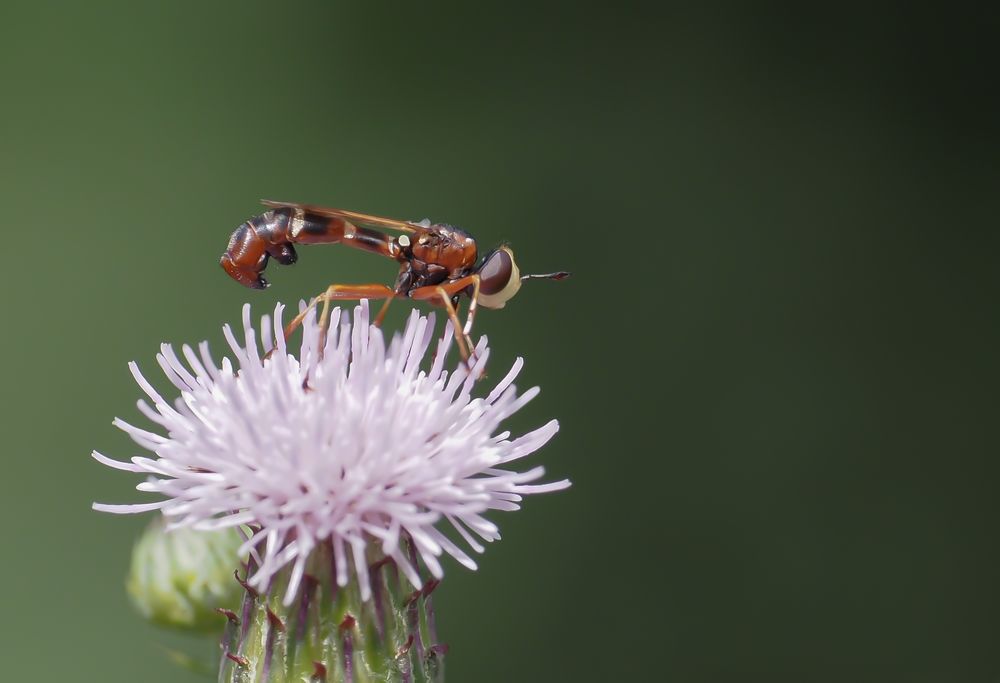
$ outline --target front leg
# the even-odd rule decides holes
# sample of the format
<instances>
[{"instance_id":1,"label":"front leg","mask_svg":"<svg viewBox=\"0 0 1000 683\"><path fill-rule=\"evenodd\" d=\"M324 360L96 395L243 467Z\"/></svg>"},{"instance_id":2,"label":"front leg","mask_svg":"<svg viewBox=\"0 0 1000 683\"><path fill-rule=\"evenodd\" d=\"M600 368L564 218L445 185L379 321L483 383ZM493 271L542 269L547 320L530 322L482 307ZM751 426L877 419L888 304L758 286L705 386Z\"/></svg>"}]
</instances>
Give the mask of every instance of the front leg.
<instances>
[{"instance_id":1,"label":"front leg","mask_svg":"<svg viewBox=\"0 0 1000 683\"><path fill-rule=\"evenodd\" d=\"M474 286L474 294L478 293L479 275L473 275L450 282L434 285L419 287L410 291L409 295L411 299L432 301L439 300L446 310L455 332L456 341L464 362L470 367L469 362L474 346L470 337L472 319L474 315L476 302L474 296L470 305L470 311L466 324L462 325L452 301L453 297L470 285Z\"/></svg>"},{"instance_id":2,"label":"front leg","mask_svg":"<svg viewBox=\"0 0 1000 683\"><path fill-rule=\"evenodd\" d=\"M472 291L470 298L469 309L466 320L462 330L466 337L470 336L478 306L478 300L480 292L481 278L480 274L472 274L455 280L443 283L440 285L452 298L471 287Z\"/></svg>"}]
</instances>

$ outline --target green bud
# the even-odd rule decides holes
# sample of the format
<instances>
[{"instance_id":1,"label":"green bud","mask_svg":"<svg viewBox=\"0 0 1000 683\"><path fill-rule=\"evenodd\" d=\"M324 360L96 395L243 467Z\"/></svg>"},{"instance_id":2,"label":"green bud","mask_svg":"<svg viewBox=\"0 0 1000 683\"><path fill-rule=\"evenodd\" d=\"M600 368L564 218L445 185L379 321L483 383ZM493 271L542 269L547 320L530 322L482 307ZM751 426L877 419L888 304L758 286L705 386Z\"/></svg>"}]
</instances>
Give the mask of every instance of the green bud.
<instances>
[{"instance_id":1,"label":"green bud","mask_svg":"<svg viewBox=\"0 0 1000 683\"><path fill-rule=\"evenodd\" d=\"M242 598L242 589L234 578L234 572L240 565L237 552L242 540L236 530L204 531L182 529L166 532L162 516L157 516L146 528L134 546L126 587L133 604L144 617L155 624L177 629L202 633L217 633L223 621L217 609L238 607Z\"/></svg>"}]
</instances>

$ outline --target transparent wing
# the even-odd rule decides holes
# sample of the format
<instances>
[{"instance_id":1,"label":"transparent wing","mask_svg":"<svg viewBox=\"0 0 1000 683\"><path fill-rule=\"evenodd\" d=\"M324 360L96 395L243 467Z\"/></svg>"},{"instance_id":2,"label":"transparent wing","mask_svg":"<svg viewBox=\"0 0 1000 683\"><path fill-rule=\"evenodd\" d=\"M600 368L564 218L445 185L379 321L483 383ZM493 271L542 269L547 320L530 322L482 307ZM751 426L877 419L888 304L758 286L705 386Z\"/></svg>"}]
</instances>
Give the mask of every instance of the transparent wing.
<instances>
[{"instance_id":1,"label":"transparent wing","mask_svg":"<svg viewBox=\"0 0 1000 683\"><path fill-rule=\"evenodd\" d=\"M341 209L308 204L266 200L260 200L263 205L273 208L286 208L300 209L306 212L345 219L355 224L384 229L388 229L406 232L422 232L427 231L428 227L419 223L382 217Z\"/></svg>"}]
</instances>

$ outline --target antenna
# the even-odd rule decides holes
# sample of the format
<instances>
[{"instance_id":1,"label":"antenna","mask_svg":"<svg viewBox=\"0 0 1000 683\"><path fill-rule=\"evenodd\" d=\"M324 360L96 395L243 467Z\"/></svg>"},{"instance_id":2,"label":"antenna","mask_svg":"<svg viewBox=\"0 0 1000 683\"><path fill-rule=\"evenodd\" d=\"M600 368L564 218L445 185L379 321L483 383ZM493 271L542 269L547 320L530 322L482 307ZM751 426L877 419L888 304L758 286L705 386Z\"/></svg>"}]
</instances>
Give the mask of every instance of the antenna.
<instances>
[{"instance_id":1,"label":"antenna","mask_svg":"<svg viewBox=\"0 0 1000 683\"><path fill-rule=\"evenodd\" d=\"M520 277L522 281L530 279L542 279L561 280L570 276L571 272L561 271L543 274L527 274Z\"/></svg>"}]
</instances>

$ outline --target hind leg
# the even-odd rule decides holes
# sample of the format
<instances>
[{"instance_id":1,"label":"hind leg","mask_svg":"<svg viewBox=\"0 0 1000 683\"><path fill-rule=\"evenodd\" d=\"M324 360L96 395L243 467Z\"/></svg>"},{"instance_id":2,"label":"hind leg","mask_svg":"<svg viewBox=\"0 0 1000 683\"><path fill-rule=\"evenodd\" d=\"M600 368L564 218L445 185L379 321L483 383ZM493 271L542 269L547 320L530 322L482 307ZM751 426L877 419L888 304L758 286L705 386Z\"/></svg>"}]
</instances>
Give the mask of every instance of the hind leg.
<instances>
[{"instance_id":1,"label":"hind leg","mask_svg":"<svg viewBox=\"0 0 1000 683\"><path fill-rule=\"evenodd\" d=\"M292 335L309 313L318 303L323 302L323 307L320 322L324 335L329 323L327 316L330 302L338 300L365 299L377 300L382 299L386 300L375 323L379 324L389 301L396 296L395 292L387 286L379 284L342 285L336 284L328 287L326 291L314 298L305 309L296 316L286 327L284 333L286 339Z\"/></svg>"}]
</instances>

